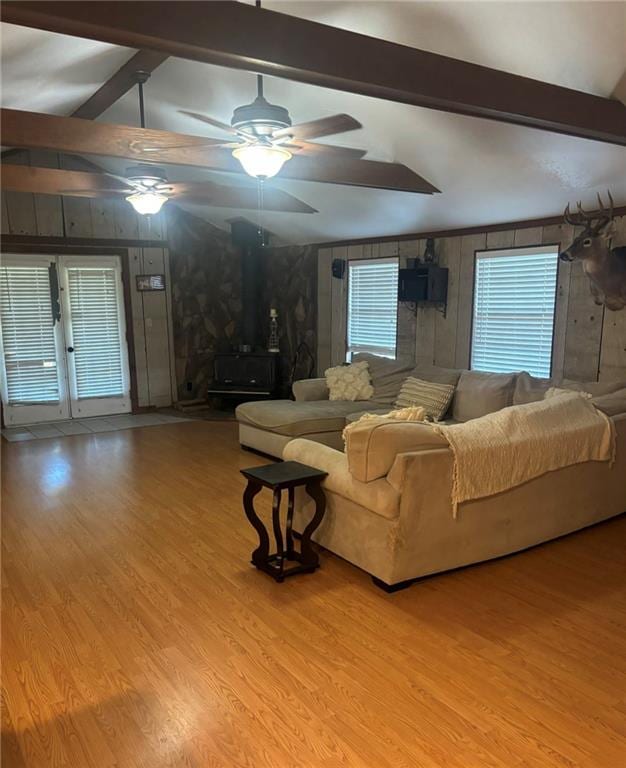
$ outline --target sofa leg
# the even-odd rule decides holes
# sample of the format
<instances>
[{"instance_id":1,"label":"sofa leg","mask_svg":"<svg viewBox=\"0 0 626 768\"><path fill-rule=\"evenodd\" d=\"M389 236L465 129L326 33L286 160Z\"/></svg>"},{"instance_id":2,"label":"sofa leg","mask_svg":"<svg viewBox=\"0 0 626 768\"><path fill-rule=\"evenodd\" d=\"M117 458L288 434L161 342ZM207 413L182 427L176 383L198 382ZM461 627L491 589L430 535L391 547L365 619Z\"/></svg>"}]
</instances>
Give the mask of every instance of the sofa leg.
<instances>
[{"instance_id":1,"label":"sofa leg","mask_svg":"<svg viewBox=\"0 0 626 768\"><path fill-rule=\"evenodd\" d=\"M376 577L372 576L372 581L374 585L378 587L388 594L394 593L407 588L412 585L415 581L415 579L408 580L400 582L390 585L380 579Z\"/></svg>"}]
</instances>

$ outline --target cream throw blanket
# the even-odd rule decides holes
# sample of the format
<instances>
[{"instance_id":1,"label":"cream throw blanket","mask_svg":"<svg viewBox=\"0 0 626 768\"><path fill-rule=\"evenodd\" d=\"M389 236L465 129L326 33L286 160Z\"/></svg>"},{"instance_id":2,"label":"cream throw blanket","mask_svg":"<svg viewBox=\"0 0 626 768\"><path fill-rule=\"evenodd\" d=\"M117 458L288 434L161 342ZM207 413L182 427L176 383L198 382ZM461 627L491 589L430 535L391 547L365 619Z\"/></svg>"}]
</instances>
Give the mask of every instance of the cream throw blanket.
<instances>
[{"instance_id":1,"label":"cream throw blanket","mask_svg":"<svg viewBox=\"0 0 626 768\"><path fill-rule=\"evenodd\" d=\"M506 408L462 424L446 425L436 424L432 427L448 441L454 454L454 471L452 495L453 513L456 518L458 503L495 494L562 467L593 460L613 462L615 451L615 436L614 425L606 415L596 409L584 393L565 391L542 401Z\"/></svg>"},{"instance_id":2,"label":"cream throw blanket","mask_svg":"<svg viewBox=\"0 0 626 768\"><path fill-rule=\"evenodd\" d=\"M346 441L348 433L358 425L361 426L364 421L383 423L391 421L426 421L426 410L421 406L409 406L404 408L393 410L385 414L364 413L358 420L346 425L342 433L343 440Z\"/></svg>"}]
</instances>

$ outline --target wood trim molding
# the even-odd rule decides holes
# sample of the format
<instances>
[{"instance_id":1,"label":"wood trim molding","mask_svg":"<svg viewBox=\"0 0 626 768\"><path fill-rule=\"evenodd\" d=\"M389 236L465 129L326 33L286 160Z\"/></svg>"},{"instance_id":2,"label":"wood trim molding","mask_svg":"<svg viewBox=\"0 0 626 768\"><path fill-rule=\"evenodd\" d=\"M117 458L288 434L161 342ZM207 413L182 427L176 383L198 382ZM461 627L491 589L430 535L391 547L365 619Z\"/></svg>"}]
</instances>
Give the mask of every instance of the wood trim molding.
<instances>
[{"instance_id":1,"label":"wood trim molding","mask_svg":"<svg viewBox=\"0 0 626 768\"><path fill-rule=\"evenodd\" d=\"M442 230L424 231L386 236L318 242L311 244L319 248L327 248L376 243L397 242L420 239L431 238L458 237L462 236L547 226L563 224L563 215L541 218L462 228ZM626 205L614 208L614 216L626 216Z\"/></svg>"},{"instance_id":2,"label":"wood trim molding","mask_svg":"<svg viewBox=\"0 0 626 768\"><path fill-rule=\"evenodd\" d=\"M417 106L551 131L626 146L626 106L616 99L610 99L521 76L315 22L237 2L197 2L162 0L157 13L146 14L144 2L132 0L95 3L4 1L2 9L3 21L140 49L149 49L173 56L276 76L314 85Z\"/></svg>"},{"instance_id":3,"label":"wood trim molding","mask_svg":"<svg viewBox=\"0 0 626 768\"><path fill-rule=\"evenodd\" d=\"M83 250L104 249L123 249L135 247L144 248L169 248L168 242L164 240L125 239L107 238L60 237L56 236L21 235L1 234L1 249L6 251L7 247L20 246L41 246L50 248L57 247L69 248L78 247Z\"/></svg>"}]
</instances>

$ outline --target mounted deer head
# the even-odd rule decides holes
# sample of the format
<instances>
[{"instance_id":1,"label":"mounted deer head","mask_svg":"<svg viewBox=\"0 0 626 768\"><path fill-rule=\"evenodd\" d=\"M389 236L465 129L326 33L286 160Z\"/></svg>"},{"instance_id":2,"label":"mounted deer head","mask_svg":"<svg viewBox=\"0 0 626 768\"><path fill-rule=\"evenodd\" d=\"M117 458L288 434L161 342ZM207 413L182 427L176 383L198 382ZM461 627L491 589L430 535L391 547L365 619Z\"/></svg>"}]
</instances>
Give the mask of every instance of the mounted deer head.
<instances>
[{"instance_id":1,"label":"mounted deer head","mask_svg":"<svg viewBox=\"0 0 626 768\"><path fill-rule=\"evenodd\" d=\"M604 305L611 310L618 310L626 306L626 247L612 247L612 239L615 233L614 210L613 200L609 191L609 210L605 208L601 198L598 193L599 211L589 215L583 208L581 202L577 203L578 214L572 214L568 203L564 213L565 222L576 227L583 227L583 230L564 251L559 254L560 259L571 262L581 261L583 270L590 280L591 291L597 304Z\"/></svg>"}]
</instances>

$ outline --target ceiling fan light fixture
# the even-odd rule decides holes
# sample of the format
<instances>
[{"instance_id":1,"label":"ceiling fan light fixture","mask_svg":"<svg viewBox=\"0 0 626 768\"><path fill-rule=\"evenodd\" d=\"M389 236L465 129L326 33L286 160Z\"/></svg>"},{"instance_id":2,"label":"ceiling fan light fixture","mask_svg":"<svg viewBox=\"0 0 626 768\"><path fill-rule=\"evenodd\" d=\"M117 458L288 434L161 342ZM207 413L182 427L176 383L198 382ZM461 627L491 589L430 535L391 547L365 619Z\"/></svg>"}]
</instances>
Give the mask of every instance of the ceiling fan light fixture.
<instances>
[{"instance_id":1,"label":"ceiling fan light fixture","mask_svg":"<svg viewBox=\"0 0 626 768\"><path fill-rule=\"evenodd\" d=\"M163 205L168 199L168 197L155 191L139 191L126 197L126 201L130 203L136 212L143 215L153 215L159 213Z\"/></svg>"},{"instance_id":2,"label":"ceiling fan light fixture","mask_svg":"<svg viewBox=\"0 0 626 768\"><path fill-rule=\"evenodd\" d=\"M241 164L245 172L252 177L259 179L266 179L275 176L281 169L286 161L290 160L292 155L289 151L281 147L270 144L258 143L247 145L234 149L232 154Z\"/></svg>"}]
</instances>

